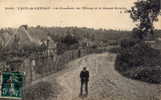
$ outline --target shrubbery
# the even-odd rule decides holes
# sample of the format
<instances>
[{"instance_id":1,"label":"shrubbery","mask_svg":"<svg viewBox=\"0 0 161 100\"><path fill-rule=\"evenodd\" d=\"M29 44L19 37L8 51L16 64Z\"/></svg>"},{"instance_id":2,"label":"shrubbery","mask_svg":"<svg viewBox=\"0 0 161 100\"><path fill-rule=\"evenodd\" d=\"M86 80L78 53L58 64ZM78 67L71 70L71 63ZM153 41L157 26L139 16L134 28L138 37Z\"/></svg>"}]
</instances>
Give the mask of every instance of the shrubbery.
<instances>
[{"instance_id":1,"label":"shrubbery","mask_svg":"<svg viewBox=\"0 0 161 100\"><path fill-rule=\"evenodd\" d=\"M123 43L118 55L116 59L115 67L117 71L118 71L123 75L130 78L135 79L136 79L152 83L161 83L161 58L160 51L150 47L149 45L143 42L141 43L136 43L126 40L125 44Z\"/></svg>"},{"instance_id":2,"label":"shrubbery","mask_svg":"<svg viewBox=\"0 0 161 100\"><path fill-rule=\"evenodd\" d=\"M69 34L66 36L61 38L58 43L57 46L57 54L60 55L58 54L63 54L66 50L75 49L77 49L79 46L79 39L75 36L71 36L73 35Z\"/></svg>"},{"instance_id":3,"label":"shrubbery","mask_svg":"<svg viewBox=\"0 0 161 100\"><path fill-rule=\"evenodd\" d=\"M117 57L115 65L116 70L117 70L123 75L130 78L135 79L136 79L152 83L161 83L161 55L159 50L153 48L144 41L147 40L153 39L154 29L154 22L157 21L158 21L158 17L160 10L160 0L139 0L135 2L133 8L132 6L130 11L129 9L130 15L130 16L134 22L137 22L137 27L133 29L132 39L123 40L120 45L121 47L121 49L118 56Z\"/></svg>"}]
</instances>

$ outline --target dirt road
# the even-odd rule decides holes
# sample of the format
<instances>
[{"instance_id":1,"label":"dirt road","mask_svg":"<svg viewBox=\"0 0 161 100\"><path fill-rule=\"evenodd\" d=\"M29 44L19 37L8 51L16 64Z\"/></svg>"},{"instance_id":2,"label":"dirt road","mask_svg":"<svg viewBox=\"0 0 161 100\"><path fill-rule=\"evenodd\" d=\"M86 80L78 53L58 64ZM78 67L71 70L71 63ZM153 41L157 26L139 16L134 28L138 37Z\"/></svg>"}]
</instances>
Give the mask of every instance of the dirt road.
<instances>
[{"instance_id":1,"label":"dirt road","mask_svg":"<svg viewBox=\"0 0 161 100\"><path fill-rule=\"evenodd\" d=\"M116 55L108 53L103 53L105 54L94 54L83 57L79 59L74 60L67 64L68 68L64 70L60 72L59 72L33 82L32 84L35 84L41 81L47 81L52 84L54 85L56 78L57 83L61 85L60 94L55 98L49 98L52 100L161 100L160 97L160 91L161 89L159 85L154 84L150 84L143 82L142 82L135 80L128 79L119 74L114 68L114 64L116 56ZM85 98L79 97L80 89L80 81L79 74L83 67L87 67L90 73L89 89L89 93L88 97Z\"/></svg>"},{"instance_id":2,"label":"dirt road","mask_svg":"<svg viewBox=\"0 0 161 100\"><path fill-rule=\"evenodd\" d=\"M117 72L114 69L114 62L116 55L107 53L103 53L105 54L95 54L84 57L80 59L78 59L69 63L68 66L71 66L64 72L60 74L62 75L58 75L57 80L59 84L63 87L63 89L59 95L58 94L57 100L158 100L159 96L160 89L158 85L153 85L142 82L137 81L128 79L122 76ZM81 98L79 97L80 89L80 83L79 74L83 67L87 67L87 68L90 72L89 90L89 94L87 98Z\"/></svg>"}]
</instances>

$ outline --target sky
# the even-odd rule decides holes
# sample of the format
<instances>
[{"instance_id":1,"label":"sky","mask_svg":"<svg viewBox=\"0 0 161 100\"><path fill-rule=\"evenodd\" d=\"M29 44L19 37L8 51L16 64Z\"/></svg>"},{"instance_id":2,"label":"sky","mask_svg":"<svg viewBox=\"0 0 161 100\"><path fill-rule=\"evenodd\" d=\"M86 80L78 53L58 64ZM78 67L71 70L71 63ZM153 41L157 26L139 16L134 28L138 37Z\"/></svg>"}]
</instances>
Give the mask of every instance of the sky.
<instances>
[{"instance_id":1,"label":"sky","mask_svg":"<svg viewBox=\"0 0 161 100\"><path fill-rule=\"evenodd\" d=\"M129 9L133 4L136 0L0 0L0 27L18 27L23 24L26 24L30 26L36 26L38 25L51 27L52 26L71 27L69 26L86 27L93 28L100 29L98 28L109 29L126 30L130 30L135 26L134 22L130 18L128 13L124 13L125 9ZM27 9L32 7L42 7L49 8L51 9L33 10ZM159 18L160 20L159 22L155 23L156 28L161 29L161 18ZM83 7L94 8L102 8L100 9L91 10L87 9L82 9ZM28 8L25 10L19 10L17 9L21 7L26 7ZM59 7L66 8L75 8L73 9L52 9L55 8L61 8ZM109 8L109 9L102 9L103 7L105 8ZM114 9L110 9L111 8L118 8ZM79 9L74 9L76 8L81 8ZM121 8L123 9L118 9L119 8ZM15 8L13 9L10 8Z\"/></svg>"}]
</instances>

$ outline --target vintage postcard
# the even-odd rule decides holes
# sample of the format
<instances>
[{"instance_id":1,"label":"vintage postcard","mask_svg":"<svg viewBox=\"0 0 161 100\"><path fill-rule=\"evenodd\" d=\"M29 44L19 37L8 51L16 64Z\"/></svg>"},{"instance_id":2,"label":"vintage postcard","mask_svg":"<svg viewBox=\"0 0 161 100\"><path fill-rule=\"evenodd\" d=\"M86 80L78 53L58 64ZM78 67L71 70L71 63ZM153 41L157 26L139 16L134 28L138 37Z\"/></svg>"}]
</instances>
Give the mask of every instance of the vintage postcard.
<instances>
[{"instance_id":1,"label":"vintage postcard","mask_svg":"<svg viewBox=\"0 0 161 100\"><path fill-rule=\"evenodd\" d=\"M26 100L161 100L161 0L0 0L0 100L19 100L17 99Z\"/></svg>"}]
</instances>

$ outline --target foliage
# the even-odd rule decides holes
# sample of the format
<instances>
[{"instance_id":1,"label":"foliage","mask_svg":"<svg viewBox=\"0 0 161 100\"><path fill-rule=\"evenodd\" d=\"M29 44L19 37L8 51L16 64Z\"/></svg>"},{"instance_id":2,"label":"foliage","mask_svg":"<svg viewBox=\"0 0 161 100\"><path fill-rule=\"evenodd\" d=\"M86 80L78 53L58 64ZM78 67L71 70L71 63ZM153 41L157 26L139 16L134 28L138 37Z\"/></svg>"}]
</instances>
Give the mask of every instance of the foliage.
<instances>
[{"instance_id":1,"label":"foliage","mask_svg":"<svg viewBox=\"0 0 161 100\"><path fill-rule=\"evenodd\" d=\"M151 38L154 34L154 27L153 23L158 20L157 16L158 17L160 10L160 0L138 0L134 5L129 12L130 12L131 15L130 15L134 22L137 22L137 27L133 29L133 31L132 38L128 38L124 40L121 41L120 46L121 48L118 55L116 59L115 65L115 69L121 73L123 75L129 78L135 79L151 83L161 83L161 60L161 56L160 51L151 47L150 44L145 43L144 40L146 40L151 33Z\"/></svg>"},{"instance_id":2,"label":"foliage","mask_svg":"<svg viewBox=\"0 0 161 100\"><path fill-rule=\"evenodd\" d=\"M131 9L130 11L129 11L131 15L130 15L134 22L137 22L138 26L133 32L136 34L137 38L141 39L141 40L145 38L148 34L153 34L154 32L153 33L154 29L154 24L153 26L154 21L158 21L158 17L160 10L160 0L137 0L139 1L135 2L135 4Z\"/></svg>"},{"instance_id":3,"label":"foliage","mask_svg":"<svg viewBox=\"0 0 161 100\"><path fill-rule=\"evenodd\" d=\"M57 52L58 50L57 54L61 54L65 52L67 50L73 49L77 49L79 44L77 43L79 43L79 39L75 36L70 34L65 35L67 36L61 38L58 43L57 46Z\"/></svg>"},{"instance_id":4,"label":"foliage","mask_svg":"<svg viewBox=\"0 0 161 100\"><path fill-rule=\"evenodd\" d=\"M117 57L115 65L116 70L120 72L123 75L129 78L136 79L152 83L161 83L161 77L160 79L161 73L161 56L160 51L153 48L152 48L148 45L143 42L142 43L136 44L133 46L129 46L128 48L124 48L122 47L120 51L118 56Z\"/></svg>"},{"instance_id":5,"label":"foliage","mask_svg":"<svg viewBox=\"0 0 161 100\"><path fill-rule=\"evenodd\" d=\"M69 34L69 35L66 36L66 37L61 40L61 42L67 45L68 46L70 46L74 44L78 43L78 39L75 37Z\"/></svg>"}]
</instances>

